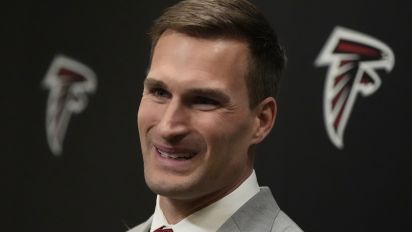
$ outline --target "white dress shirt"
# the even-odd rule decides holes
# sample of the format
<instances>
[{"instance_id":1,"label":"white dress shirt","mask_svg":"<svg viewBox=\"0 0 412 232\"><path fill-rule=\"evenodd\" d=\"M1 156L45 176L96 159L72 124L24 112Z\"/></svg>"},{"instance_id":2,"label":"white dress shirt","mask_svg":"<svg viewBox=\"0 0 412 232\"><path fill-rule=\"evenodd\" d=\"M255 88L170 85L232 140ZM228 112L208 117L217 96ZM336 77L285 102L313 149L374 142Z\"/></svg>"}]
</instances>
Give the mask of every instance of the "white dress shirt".
<instances>
[{"instance_id":1,"label":"white dress shirt","mask_svg":"<svg viewBox=\"0 0 412 232\"><path fill-rule=\"evenodd\" d=\"M185 218L176 224L172 225L168 223L159 205L159 196L157 196L155 211L154 213L150 232L152 232L160 227L165 226L168 228L172 228L174 232L214 232L240 208L244 204L252 197L259 192L259 187L254 169L252 174L235 190L221 199L206 207L199 210Z\"/></svg>"}]
</instances>

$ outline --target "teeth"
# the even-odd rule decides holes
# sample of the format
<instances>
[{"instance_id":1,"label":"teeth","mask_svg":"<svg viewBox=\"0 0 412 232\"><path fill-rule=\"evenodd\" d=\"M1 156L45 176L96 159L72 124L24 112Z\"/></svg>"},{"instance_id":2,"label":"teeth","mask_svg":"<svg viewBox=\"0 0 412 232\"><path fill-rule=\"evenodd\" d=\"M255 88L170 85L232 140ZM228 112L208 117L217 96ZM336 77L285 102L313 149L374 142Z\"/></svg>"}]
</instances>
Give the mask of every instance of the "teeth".
<instances>
[{"instance_id":1,"label":"teeth","mask_svg":"<svg viewBox=\"0 0 412 232\"><path fill-rule=\"evenodd\" d=\"M193 154L187 153L172 153L174 154L166 152L165 152L158 149L156 149L162 157L167 158L179 160L177 159L187 159L185 160L192 158L193 156Z\"/></svg>"}]
</instances>

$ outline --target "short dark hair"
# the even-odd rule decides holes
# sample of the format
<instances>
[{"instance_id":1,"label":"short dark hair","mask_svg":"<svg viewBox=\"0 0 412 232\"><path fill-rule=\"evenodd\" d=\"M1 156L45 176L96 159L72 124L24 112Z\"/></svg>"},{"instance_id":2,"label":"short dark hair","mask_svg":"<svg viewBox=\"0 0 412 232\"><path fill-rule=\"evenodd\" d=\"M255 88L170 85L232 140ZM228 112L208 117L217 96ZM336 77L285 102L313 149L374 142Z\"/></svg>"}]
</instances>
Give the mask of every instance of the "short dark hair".
<instances>
[{"instance_id":1,"label":"short dark hair","mask_svg":"<svg viewBox=\"0 0 412 232\"><path fill-rule=\"evenodd\" d=\"M248 90L250 106L252 108L258 104L264 99L271 96L276 97L278 90L279 81L285 66L286 58L283 48L279 44L276 34L264 16L253 4L246 0L183 0L165 10L163 14L155 21L151 28L150 35L152 42L152 46L151 57L158 40L167 29L174 30L194 37L207 38L219 38L224 37L241 39L247 42L250 52L250 58L247 77L245 77Z\"/></svg>"}]
</instances>

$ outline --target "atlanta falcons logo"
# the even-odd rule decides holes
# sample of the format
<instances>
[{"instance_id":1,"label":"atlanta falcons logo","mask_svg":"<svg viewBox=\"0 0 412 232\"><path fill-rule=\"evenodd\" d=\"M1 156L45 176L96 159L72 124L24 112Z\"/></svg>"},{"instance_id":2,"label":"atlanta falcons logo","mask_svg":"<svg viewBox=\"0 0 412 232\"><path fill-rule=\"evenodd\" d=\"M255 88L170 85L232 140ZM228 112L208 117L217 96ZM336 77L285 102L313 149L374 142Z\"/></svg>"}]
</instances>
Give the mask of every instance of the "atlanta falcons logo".
<instances>
[{"instance_id":1,"label":"atlanta falcons logo","mask_svg":"<svg viewBox=\"0 0 412 232\"><path fill-rule=\"evenodd\" d=\"M395 60L392 50L386 45L380 41L367 35L348 29L341 27L336 27L333 31L325 45L321 51L315 62L315 66L329 66L325 83L324 92L324 115L327 131L330 139L336 147L343 150L343 137L346 125L351 113L354 103L359 95L366 97L374 93L381 86L381 81L377 71L382 69L389 73L394 66Z\"/></svg>"},{"instance_id":2,"label":"atlanta falcons logo","mask_svg":"<svg viewBox=\"0 0 412 232\"><path fill-rule=\"evenodd\" d=\"M81 113L87 105L88 99L87 93L93 93L96 89L96 77L93 71L84 65L74 60L64 56L60 55L54 58L42 83L50 91L47 103L46 118L46 130L49 147L54 155L59 156L62 152L62 146L68 124L72 113Z\"/></svg>"}]
</instances>

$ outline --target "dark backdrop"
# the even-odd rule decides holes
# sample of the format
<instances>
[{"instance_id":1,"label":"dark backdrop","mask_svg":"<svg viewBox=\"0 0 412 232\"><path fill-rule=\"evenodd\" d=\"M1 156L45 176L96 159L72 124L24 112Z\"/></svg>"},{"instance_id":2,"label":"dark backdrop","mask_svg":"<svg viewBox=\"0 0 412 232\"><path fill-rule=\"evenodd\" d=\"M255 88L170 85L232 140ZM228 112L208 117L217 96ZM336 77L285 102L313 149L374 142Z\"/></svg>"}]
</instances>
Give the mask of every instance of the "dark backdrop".
<instances>
[{"instance_id":1,"label":"dark backdrop","mask_svg":"<svg viewBox=\"0 0 412 232\"><path fill-rule=\"evenodd\" d=\"M177 1L91 1L44 1L24 0L6 4L2 10L1 101L1 154L4 173L2 177L2 231L125 231L126 225L133 226L149 217L154 210L155 196L145 187L136 123L136 114L149 52L149 42L146 35L151 22L166 7ZM408 1L395 0L301 1L271 1L255 0L256 4L262 9L278 33L287 50L289 60L279 99L279 112L276 127L259 149L256 168L260 184L270 186L280 206L306 231L406 231L411 225L410 201L411 129L411 90L412 82L410 74L411 7ZM394 68L390 73L381 73L382 86L374 95L357 99L347 125L344 138L345 146L342 150L335 147L328 138L323 119L323 91L327 68L314 67L314 62L332 30L337 24L378 38L392 48L396 60ZM52 154L46 141L45 120L48 92L41 84L53 57L58 54L64 54L85 64L96 73L98 81L97 91L89 97L88 107L80 114L72 116L67 132L62 155L58 157Z\"/></svg>"}]
</instances>

